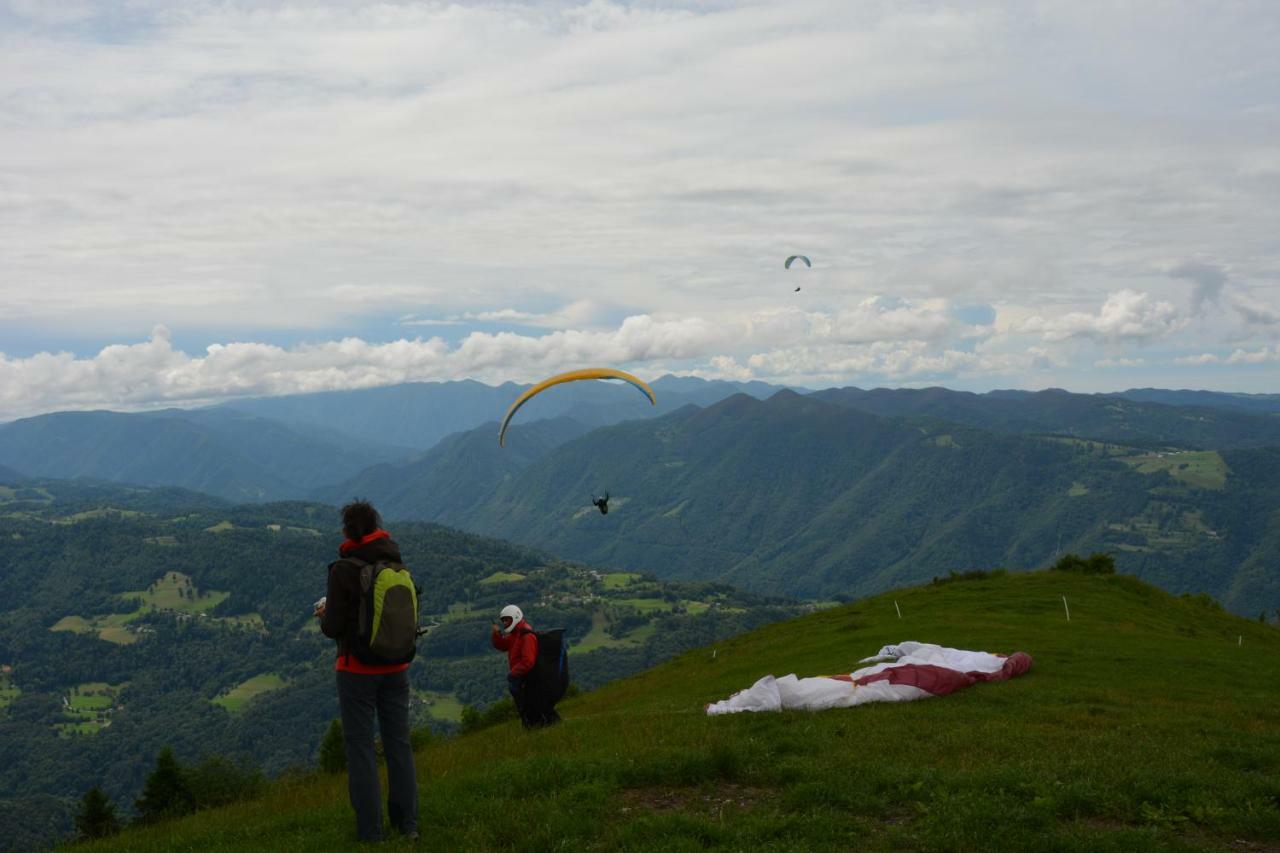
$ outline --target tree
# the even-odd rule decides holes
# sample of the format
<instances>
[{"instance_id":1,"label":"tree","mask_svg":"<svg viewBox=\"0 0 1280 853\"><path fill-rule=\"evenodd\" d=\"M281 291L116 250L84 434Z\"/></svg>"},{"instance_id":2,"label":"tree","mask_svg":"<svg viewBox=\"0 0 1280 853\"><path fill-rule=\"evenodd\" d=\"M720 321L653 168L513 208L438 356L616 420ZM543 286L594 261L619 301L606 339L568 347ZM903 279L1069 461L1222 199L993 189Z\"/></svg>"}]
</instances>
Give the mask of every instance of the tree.
<instances>
[{"instance_id":1,"label":"tree","mask_svg":"<svg viewBox=\"0 0 1280 853\"><path fill-rule=\"evenodd\" d=\"M1075 554L1067 554L1063 556L1052 566L1052 570L1072 572L1087 574L1115 574L1115 562L1113 557L1108 553L1095 552L1087 558L1082 558Z\"/></svg>"},{"instance_id":2,"label":"tree","mask_svg":"<svg viewBox=\"0 0 1280 853\"><path fill-rule=\"evenodd\" d=\"M347 762L345 750L343 727L340 719L333 719L322 742L319 753L319 766L322 771L328 773L341 773L347 769Z\"/></svg>"},{"instance_id":3,"label":"tree","mask_svg":"<svg viewBox=\"0 0 1280 853\"><path fill-rule=\"evenodd\" d=\"M80 839L92 839L105 837L119 831L120 825L115 813L115 808L108 797L95 785L82 798L81 811L75 816L75 824Z\"/></svg>"},{"instance_id":4,"label":"tree","mask_svg":"<svg viewBox=\"0 0 1280 853\"><path fill-rule=\"evenodd\" d=\"M169 747L164 747L157 757L156 769L147 777L142 797L134 802L139 815L139 822L148 823L166 818L187 814L195 810L195 798L183 771Z\"/></svg>"}]
</instances>

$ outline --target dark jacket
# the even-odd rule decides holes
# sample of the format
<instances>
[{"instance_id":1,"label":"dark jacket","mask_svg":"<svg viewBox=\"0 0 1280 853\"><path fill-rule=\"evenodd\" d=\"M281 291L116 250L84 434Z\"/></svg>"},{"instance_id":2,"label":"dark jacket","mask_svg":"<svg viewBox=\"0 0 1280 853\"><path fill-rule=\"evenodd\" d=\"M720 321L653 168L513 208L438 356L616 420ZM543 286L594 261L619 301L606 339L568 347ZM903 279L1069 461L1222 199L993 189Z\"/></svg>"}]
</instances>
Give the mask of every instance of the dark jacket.
<instances>
[{"instance_id":1,"label":"dark jacket","mask_svg":"<svg viewBox=\"0 0 1280 853\"><path fill-rule=\"evenodd\" d=\"M359 579L360 568L358 564L344 557L330 564L328 574L325 611L321 619L321 630L326 636L336 639L339 657L350 653L350 645L358 632L360 592ZM381 538L350 550L346 557L353 557L368 563L374 563L379 561L402 562L398 546L390 538Z\"/></svg>"}]
</instances>

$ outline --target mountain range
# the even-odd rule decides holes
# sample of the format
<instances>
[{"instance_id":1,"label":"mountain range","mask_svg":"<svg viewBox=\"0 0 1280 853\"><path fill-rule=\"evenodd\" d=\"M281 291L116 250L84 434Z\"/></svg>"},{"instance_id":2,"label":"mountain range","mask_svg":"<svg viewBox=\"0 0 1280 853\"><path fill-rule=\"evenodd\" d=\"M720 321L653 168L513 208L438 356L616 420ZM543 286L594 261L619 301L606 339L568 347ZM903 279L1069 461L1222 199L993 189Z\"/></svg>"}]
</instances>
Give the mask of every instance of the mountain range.
<instances>
[{"instance_id":1,"label":"mountain range","mask_svg":"<svg viewBox=\"0 0 1280 853\"><path fill-rule=\"evenodd\" d=\"M676 578L725 579L754 591L805 596L858 595L952 571L998 566L1032 569L1066 550L1115 552L1122 566L1175 591L1210 591L1238 610L1280 604L1280 586L1272 558L1280 527L1267 510L1280 495L1273 447L1280 447L1280 425L1267 396L1139 389L1121 394L1003 391L975 394L944 389L831 389L810 393L666 376L653 383L661 405L653 407L632 390L607 383L579 383L542 395L521 412L503 449L496 444L497 416L521 386L431 383L244 402L212 409L128 415L105 412L53 414L0 426L0 462L18 474L180 486L234 501L303 498L337 504L356 496L371 498L390 519L426 519L549 549L567 557ZM611 493L610 515L596 513L589 498ZM1160 395L1207 404L1187 407L1149 400ZM450 424L468 427L428 442Z\"/></svg>"}]
</instances>

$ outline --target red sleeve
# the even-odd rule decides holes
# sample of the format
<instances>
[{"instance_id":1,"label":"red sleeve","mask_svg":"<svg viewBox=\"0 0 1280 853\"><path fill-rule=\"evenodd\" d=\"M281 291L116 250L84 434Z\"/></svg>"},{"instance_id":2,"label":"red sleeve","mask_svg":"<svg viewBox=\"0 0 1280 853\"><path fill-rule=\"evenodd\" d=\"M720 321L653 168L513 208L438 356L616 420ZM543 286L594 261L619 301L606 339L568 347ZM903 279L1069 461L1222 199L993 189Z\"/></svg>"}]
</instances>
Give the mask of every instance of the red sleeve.
<instances>
[{"instance_id":1,"label":"red sleeve","mask_svg":"<svg viewBox=\"0 0 1280 853\"><path fill-rule=\"evenodd\" d=\"M531 670L536 662L538 646L536 635L531 631L523 631L518 638L517 659L511 669L511 674L517 676L524 676Z\"/></svg>"},{"instance_id":2,"label":"red sleeve","mask_svg":"<svg viewBox=\"0 0 1280 853\"><path fill-rule=\"evenodd\" d=\"M511 644L511 638L507 636L502 636L495 627L491 631L491 642L494 648L500 650L505 651L509 649Z\"/></svg>"}]
</instances>

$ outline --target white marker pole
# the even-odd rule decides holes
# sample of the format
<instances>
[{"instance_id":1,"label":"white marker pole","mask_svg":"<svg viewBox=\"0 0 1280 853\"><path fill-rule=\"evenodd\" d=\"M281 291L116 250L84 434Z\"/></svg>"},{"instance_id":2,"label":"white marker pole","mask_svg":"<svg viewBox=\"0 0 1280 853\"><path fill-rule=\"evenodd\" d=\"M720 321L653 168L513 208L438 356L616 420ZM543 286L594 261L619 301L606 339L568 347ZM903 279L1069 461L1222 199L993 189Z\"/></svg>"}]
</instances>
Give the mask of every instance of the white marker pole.
<instances>
[{"instance_id":1,"label":"white marker pole","mask_svg":"<svg viewBox=\"0 0 1280 853\"><path fill-rule=\"evenodd\" d=\"M1070 614L1069 609L1065 595L1062 598L1064 606L1064 609L1066 613L1066 618L1069 623L1070 619Z\"/></svg>"},{"instance_id":2,"label":"white marker pole","mask_svg":"<svg viewBox=\"0 0 1280 853\"><path fill-rule=\"evenodd\" d=\"M894 602L897 613L898 618L901 619L902 617L901 611L896 600Z\"/></svg>"},{"instance_id":3,"label":"white marker pole","mask_svg":"<svg viewBox=\"0 0 1280 853\"><path fill-rule=\"evenodd\" d=\"M1238 646L1242 646L1242 635L1238 635Z\"/></svg>"}]
</instances>

